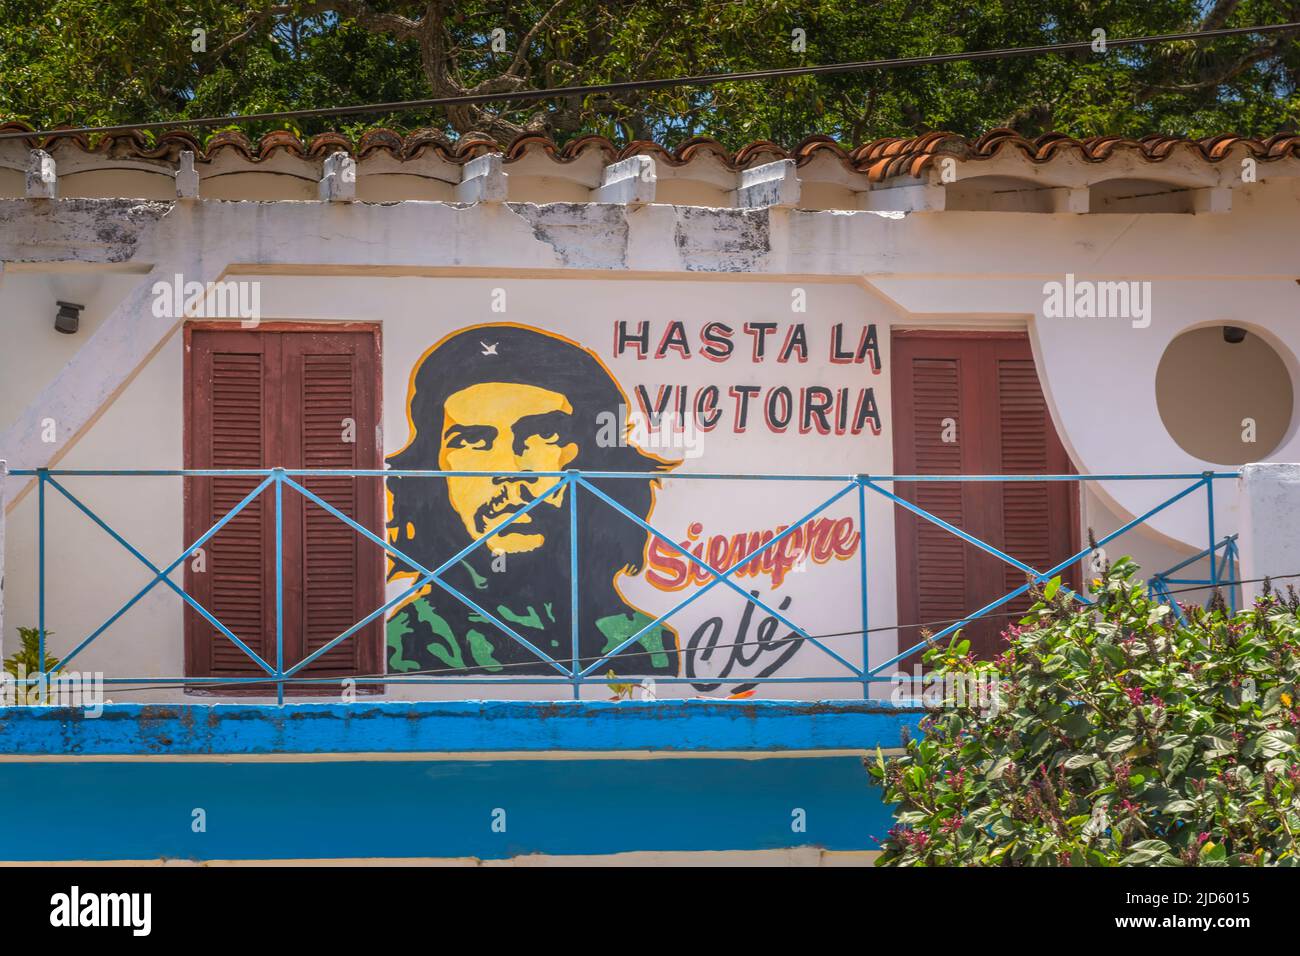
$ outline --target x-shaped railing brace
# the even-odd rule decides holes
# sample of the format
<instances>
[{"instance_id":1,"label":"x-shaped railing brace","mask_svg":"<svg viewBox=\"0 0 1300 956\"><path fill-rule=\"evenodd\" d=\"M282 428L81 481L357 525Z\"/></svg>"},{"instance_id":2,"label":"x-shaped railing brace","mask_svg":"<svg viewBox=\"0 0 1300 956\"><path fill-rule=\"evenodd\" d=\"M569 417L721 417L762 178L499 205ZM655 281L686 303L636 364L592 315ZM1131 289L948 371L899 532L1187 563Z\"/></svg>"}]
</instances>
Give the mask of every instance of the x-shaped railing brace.
<instances>
[{"instance_id":1,"label":"x-shaped railing brace","mask_svg":"<svg viewBox=\"0 0 1300 956\"><path fill-rule=\"evenodd\" d=\"M900 662L923 648L930 646L982 616L1015 599L1037 584L1045 582L1094 551L1092 546L1083 549L1045 572L1040 572L1006 554L995 547L964 532L940 518L880 487L869 479L864 479L864 485L890 500L986 552L1024 571L1030 578L1026 583L957 622L951 624L936 633L867 671L867 676L874 677L887 668ZM1211 478L1203 476L1189 487L1100 539L1095 544L1100 547L1130 530L1190 494L1207 485ZM1080 595L1076 595L1083 602L1092 603Z\"/></svg>"}]
</instances>

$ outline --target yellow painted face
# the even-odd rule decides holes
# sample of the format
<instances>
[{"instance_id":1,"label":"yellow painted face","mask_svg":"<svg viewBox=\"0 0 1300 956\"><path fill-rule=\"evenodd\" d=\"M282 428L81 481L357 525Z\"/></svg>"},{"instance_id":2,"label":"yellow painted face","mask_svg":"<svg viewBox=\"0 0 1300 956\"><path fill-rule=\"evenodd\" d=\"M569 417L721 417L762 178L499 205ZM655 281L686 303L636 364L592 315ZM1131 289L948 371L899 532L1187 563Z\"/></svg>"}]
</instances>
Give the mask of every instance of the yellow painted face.
<instances>
[{"instance_id":1,"label":"yellow painted face","mask_svg":"<svg viewBox=\"0 0 1300 956\"><path fill-rule=\"evenodd\" d=\"M445 403L439 466L440 470L506 473L528 471L552 472L564 470L578 455L578 445L568 439L573 410L564 394L529 385L491 382L474 385L452 394ZM491 532L536 498L546 496L560 481L556 478L453 477L447 479L450 502L473 541L490 535L487 547L496 552L512 553L529 552L545 545L545 535L534 528L533 513L523 515L499 535ZM564 489L558 489L538 508L562 508Z\"/></svg>"}]
</instances>

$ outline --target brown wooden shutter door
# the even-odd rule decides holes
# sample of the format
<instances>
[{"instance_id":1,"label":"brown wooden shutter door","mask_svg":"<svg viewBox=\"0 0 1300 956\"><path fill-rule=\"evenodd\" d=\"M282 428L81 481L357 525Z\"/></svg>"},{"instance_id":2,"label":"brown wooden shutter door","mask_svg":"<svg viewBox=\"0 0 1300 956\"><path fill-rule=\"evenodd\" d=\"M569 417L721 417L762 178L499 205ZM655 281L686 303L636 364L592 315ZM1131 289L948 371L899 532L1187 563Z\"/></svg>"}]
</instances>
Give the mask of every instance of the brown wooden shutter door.
<instances>
[{"instance_id":1,"label":"brown wooden shutter door","mask_svg":"<svg viewBox=\"0 0 1300 956\"><path fill-rule=\"evenodd\" d=\"M187 468L262 468L381 469L377 437L379 376L377 336L371 331L278 330L272 326L253 331L187 327L188 362ZM289 487L283 489L284 659L287 668L337 636L383 603L383 552L379 547ZM209 541L205 572L197 573L187 563L186 588L220 620L270 664L275 664L275 589L274 488L269 488ZM259 667L197 613L186 610L187 672L194 676L265 676ZM330 476L295 479L333 506L382 538L382 479ZM256 486L256 480L220 477L187 480L186 541L193 541ZM374 621L300 673L311 677L373 673L381 666L381 622Z\"/></svg>"},{"instance_id":2,"label":"brown wooden shutter door","mask_svg":"<svg viewBox=\"0 0 1300 956\"><path fill-rule=\"evenodd\" d=\"M285 460L305 469L382 469L376 438L377 358L358 349L375 341L364 333L338 334L295 333L283 335L285 390L300 410L287 431ZM293 542L292 563L301 573L295 577L291 616L286 611L286 622L302 640L295 661L315 651L382 604L383 550L324 510L293 492L286 514L286 539ZM381 479L320 476L300 480L305 487L382 538ZM382 623L375 621L304 670L311 676L334 673L373 673L381 664L377 644ZM351 422L352 442L341 440L345 422Z\"/></svg>"},{"instance_id":3,"label":"brown wooden shutter door","mask_svg":"<svg viewBox=\"0 0 1300 956\"><path fill-rule=\"evenodd\" d=\"M1010 333L970 333L895 332L892 339L895 473L903 474L1068 474L1074 470L1053 428L1026 336ZM896 494L1042 572L1076 551L1078 486L1073 483L1022 482L899 482ZM1025 573L901 508L896 508L899 624L929 624L932 633L988 604L1025 582ZM987 657L1000 652L1002 630L1029 602L1023 597L996 610L995 616L962 629L977 655ZM919 627L899 631L900 649L922 640ZM943 441L946 418L955 425L955 441Z\"/></svg>"},{"instance_id":4,"label":"brown wooden shutter door","mask_svg":"<svg viewBox=\"0 0 1300 956\"><path fill-rule=\"evenodd\" d=\"M1003 474L1071 474L1075 471L1054 428L1026 340L1003 344L996 357L999 463L997 471ZM999 496L1001 537L989 539L1004 551L1040 571L1046 571L1077 551L1079 487L1078 483L1008 482L995 486ZM1001 561L1003 594L1025 583L1025 572ZM1031 603L1027 594L1009 603L1002 611L1024 611ZM1076 565L1062 575L1067 584L1077 589L1080 569ZM1020 346L1025 355L1019 358L1008 345Z\"/></svg>"},{"instance_id":5,"label":"brown wooden shutter door","mask_svg":"<svg viewBox=\"0 0 1300 956\"><path fill-rule=\"evenodd\" d=\"M190 380L185 391L192 397L187 425L189 452L187 467L202 469L262 469L270 424L265 392L270 337L220 333L204 333L202 349L189 355ZM206 570L195 572L195 559L186 560L186 591L265 660L274 653L274 597L266 583L273 571L274 531L272 502L264 492L207 542L200 557ZM187 674L207 676L250 676L259 669L226 637L186 607ZM185 543L190 544L238 504L258 483L257 478L187 478Z\"/></svg>"}]
</instances>

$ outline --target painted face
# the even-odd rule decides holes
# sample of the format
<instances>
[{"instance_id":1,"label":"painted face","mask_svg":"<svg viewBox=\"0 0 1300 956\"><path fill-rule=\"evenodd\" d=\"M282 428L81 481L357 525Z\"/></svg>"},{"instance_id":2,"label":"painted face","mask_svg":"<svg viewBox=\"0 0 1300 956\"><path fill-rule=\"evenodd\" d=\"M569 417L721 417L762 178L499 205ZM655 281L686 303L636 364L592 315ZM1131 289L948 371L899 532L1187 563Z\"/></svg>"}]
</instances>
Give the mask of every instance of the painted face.
<instances>
[{"instance_id":1,"label":"painted face","mask_svg":"<svg viewBox=\"0 0 1300 956\"><path fill-rule=\"evenodd\" d=\"M578 445L569 439L573 411L565 395L535 386L510 383L480 383L452 394L445 403L439 469L451 471L514 472L532 471L551 472L564 470L578 455ZM497 535L491 531L538 497L546 496L559 482L558 478L456 477L447 479L450 502L473 540L491 536L486 546L495 552L518 553L535 550L547 544L542 526L553 526L551 521L533 519L541 509L563 507L563 488L553 492L548 499Z\"/></svg>"}]
</instances>

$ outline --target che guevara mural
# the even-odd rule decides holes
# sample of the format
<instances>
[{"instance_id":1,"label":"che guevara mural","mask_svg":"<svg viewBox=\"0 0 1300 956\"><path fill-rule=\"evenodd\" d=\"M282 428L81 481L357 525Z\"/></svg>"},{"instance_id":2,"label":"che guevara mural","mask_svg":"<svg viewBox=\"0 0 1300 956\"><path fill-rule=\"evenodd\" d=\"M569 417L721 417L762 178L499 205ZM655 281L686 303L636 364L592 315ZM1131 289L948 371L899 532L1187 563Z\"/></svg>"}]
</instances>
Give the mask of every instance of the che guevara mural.
<instances>
[{"instance_id":1,"label":"che guevara mural","mask_svg":"<svg viewBox=\"0 0 1300 956\"><path fill-rule=\"evenodd\" d=\"M610 369L621 359L648 370L657 362L691 363L708 372L734 358L750 367L767 361L775 371L812 362L815 337L801 324L713 322L691 331L682 323L617 322L602 351L549 330L508 323L476 325L448 334L413 361L407 396L409 440L387 463L393 470L474 472L474 476L388 477L389 537L397 549L430 570L476 541L480 544L444 573L443 580L525 639L531 648L503 631L489 617L432 583L394 609L386 623L387 669L393 674L559 676L543 654L567 666L573 655L573 614L578 615L578 654L584 667L641 635L600 669L625 677L684 676L701 692L748 693L755 678L785 673L805 651L802 637L735 591L719 585L679 615L652 627L656 618L711 579L683 555L683 550L732 576L740 587L797 620L793 587L832 565L856 566L860 537L853 509L841 508L815 517L763 553L758 550L788 527L774 517L796 518L801 509L781 506L779 493L760 520L751 509L729 510L726 483L670 480L675 473L728 470L726 461L705 456L711 434L729 433L727 446L789 434L859 439L880 434L880 419L873 388L861 381L880 369L875 326L822 328L818 368L847 367L846 383L784 385L779 374L752 375L732 385L706 378L620 383ZM639 473L643 477L591 479L595 486L662 534L658 538L587 491L580 492L577 522L579 601L572 607L570 509L572 492L555 477L528 477L568 470ZM405 588L419 575L396 558L390 562L390 585ZM811 611L817 599L805 595L799 602Z\"/></svg>"}]
</instances>

